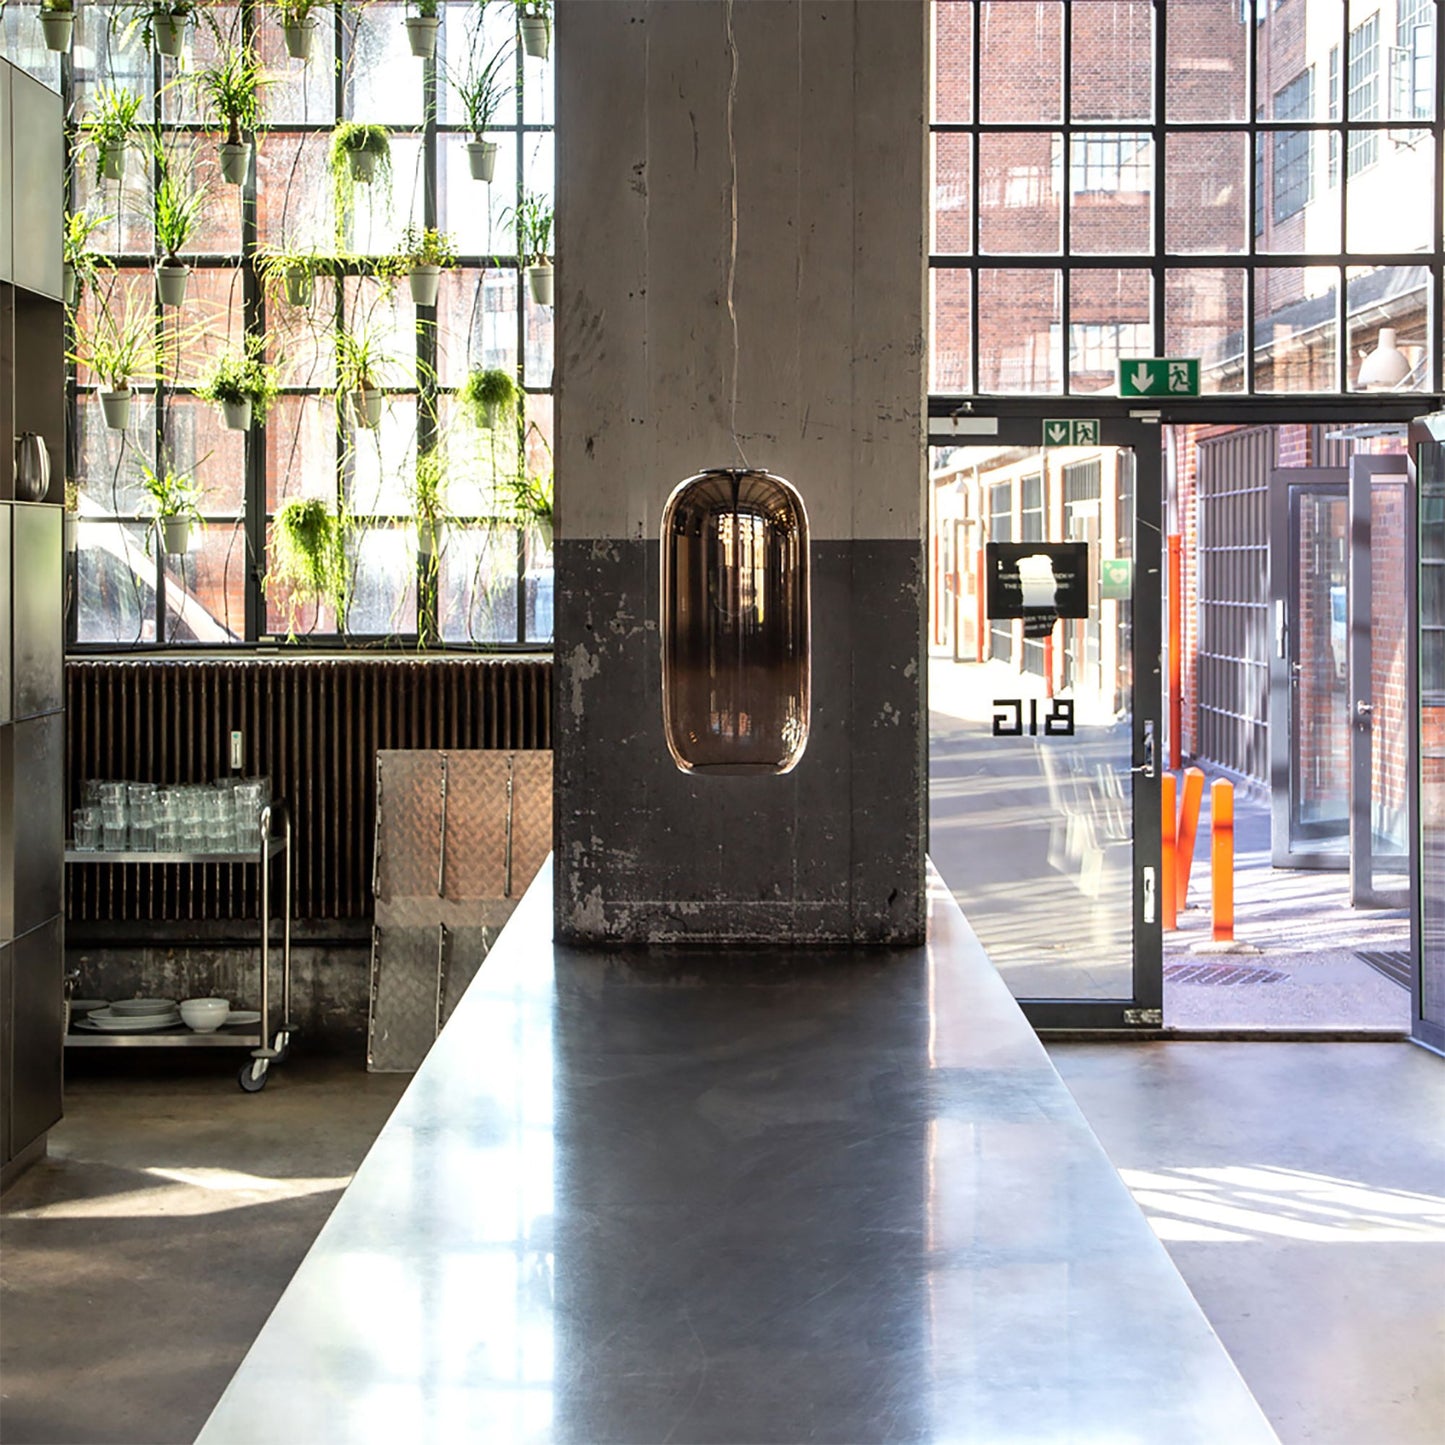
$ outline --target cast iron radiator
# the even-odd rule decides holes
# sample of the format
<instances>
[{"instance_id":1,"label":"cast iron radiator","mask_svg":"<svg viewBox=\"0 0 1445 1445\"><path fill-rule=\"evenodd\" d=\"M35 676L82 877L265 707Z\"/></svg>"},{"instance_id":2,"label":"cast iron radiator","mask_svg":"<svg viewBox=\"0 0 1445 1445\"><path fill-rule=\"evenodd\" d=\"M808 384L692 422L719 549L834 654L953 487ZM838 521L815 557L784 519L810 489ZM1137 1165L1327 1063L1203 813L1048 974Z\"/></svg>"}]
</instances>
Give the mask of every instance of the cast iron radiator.
<instances>
[{"instance_id":1,"label":"cast iron radiator","mask_svg":"<svg viewBox=\"0 0 1445 1445\"><path fill-rule=\"evenodd\" d=\"M294 816L294 916L303 920L365 920L372 914L376 755L380 749L551 749L551 660L532 657L353 658L74 659L67 662L67 812L78 804L82 778L198 783L230 775L230 732L243 732L244 774L267 774ZM67 917L76 924L175 922L257 917L256 868L225 866L93 866L66 870Z\"/></svg>"}]
</instances>

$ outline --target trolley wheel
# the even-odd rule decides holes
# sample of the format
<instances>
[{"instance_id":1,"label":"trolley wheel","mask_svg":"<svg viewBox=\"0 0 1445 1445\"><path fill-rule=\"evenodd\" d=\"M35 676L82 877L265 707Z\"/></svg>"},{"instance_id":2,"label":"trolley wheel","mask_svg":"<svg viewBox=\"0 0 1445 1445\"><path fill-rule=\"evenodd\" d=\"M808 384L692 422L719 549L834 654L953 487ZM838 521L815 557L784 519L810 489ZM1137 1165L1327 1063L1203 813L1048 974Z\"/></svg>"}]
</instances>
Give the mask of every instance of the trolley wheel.
<instances>
[{"instance_id":1,"label":"trolley wheel","mask_svg":"<svg viewBox=\"0 0 1445 1445\"><path fill-rule=\"evenodd\" d=\"M258 1092L265 1087L267 1081L270 1059L250 1059L242 1067L238 1076L238 1082L241 1089L249 1093Z\"/></svg>"},{"instance_id":2,"label":"trolley wheel","mask_svg":"<svg viewBox=\"0 0 1445 1445\"><path fill-rule=\"evenodd\" d=\"M292 1036L291 1028L283 1026L273 1038L272 1042L276 1055L274 1062L279 1064L285 1061L289 1055Z\"/></svg>"}]
</instances>

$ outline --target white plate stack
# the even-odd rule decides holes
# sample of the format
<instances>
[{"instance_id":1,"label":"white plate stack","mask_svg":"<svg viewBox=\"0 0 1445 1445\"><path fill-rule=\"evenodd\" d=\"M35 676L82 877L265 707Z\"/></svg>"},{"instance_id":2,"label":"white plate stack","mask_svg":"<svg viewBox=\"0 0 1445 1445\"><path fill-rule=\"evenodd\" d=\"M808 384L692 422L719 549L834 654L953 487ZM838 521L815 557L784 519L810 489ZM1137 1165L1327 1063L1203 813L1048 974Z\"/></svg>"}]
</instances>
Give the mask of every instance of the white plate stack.
<instances>
[{"instance_id":1,"label":"white plate stack","mask_svg":"<svg viewBox=\"0 0 1445 1445\"><path fill-rule=\"evenodd\" d=\"M181 1025L181 1017L175 1000L142 998L116 1001L105 1007L91 1010L75 1021L74 1028L110 1033L152 1032Z\"/></svg>"}]
</instances>

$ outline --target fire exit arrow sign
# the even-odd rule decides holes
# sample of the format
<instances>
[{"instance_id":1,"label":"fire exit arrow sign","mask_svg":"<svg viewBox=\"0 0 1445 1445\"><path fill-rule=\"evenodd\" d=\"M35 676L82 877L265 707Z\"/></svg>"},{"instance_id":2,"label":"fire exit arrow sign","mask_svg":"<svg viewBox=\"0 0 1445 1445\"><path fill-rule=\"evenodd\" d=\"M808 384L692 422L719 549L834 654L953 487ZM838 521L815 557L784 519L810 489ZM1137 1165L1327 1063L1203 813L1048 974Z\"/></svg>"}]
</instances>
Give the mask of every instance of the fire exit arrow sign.
<instances>
[{"instance_id":1,"label":"fire exit arrow sign","mask_svg":"<svg viewBox=\"0 0 1445 1445\"><path fill-rule=\"evenodd\" d=\"M1101 422L1097 419L1045 419L1043 423L1042 436L1044 446L1090 446L1099 444Z\"/></svg>"},{"instance_id":2,"label":"fire exit arrow sign","mask_svg":"<svg viewBox=\"0 0 1445 1445\"><path fill-rule=\"evenodd\" d=\"M1167 358L1119 360L1119 396L1126 398L1155 398L1169 396L1199 396L1199 359Z\"/></svg>"}]
</instances>

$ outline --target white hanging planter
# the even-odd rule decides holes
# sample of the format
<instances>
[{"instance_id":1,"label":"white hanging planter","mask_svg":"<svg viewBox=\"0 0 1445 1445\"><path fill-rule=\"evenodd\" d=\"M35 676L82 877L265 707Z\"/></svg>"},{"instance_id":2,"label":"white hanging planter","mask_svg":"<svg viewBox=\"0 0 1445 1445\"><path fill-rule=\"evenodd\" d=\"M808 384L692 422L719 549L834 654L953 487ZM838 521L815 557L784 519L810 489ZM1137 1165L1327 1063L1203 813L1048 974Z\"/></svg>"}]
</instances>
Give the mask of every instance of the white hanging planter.
<instances>
[{"instance_id":1,"label":"white hanging planter","mask_svg":"<svg viewBox=\"0 0 1445 1445\"><path fill-rule=\"evenodd\" d=\"M375 154L362 150L347 150L347 157L353 179L358 182L369 183L374 179L377 161Z\"/></svg>"},{"instance_id":2,"label":"white hanging planter","mask_svg":"<svg viewBox=\"0 0 1445 1445\"><path fill-rule=\"evenodd\" d=\"M419 554L425 557L435 556L443 550L445 539L445 523L439 518L428 519L419 517L416 522Z\"/></svg>"},{"instance_id":3,"label":"white hanging planter","mask_svg":"<svg viewBox=\"0 0 1445 1445\"><path fill-rule=\"evenodd\" d=\"M553 266L549 263L537 263L527 267L527 275L533 300L537 305L553 306L554 287Z\"/></svg>"},{"instance_id":4,"label":"white hanging planter","mask_svg":"<svg viewBox=\"0 0 1445 1445\"><path fill-rule=\"evenodd\" d=\"M432 59L435 53L436 39L441 20L434 16L414 16L406 18L405 22L412 55L417 58Z\"/></svg>"},{"instance_id":5,"label":"white hanging planter","mask_svg":"<svg viewBox=\"0 0 1445 1445\"><path fill-rule=\"evenodd\" d=\"M156 268L157 287L162 306L178 307L184 304L190 270L190 266L161 263Z\"/></svg>"},{"instance_id":6,"label":"white hanging planter","mask_svg":"<svg viewBox=\"0 0 1445 1445\"><path fill-rule=\"evenodd\" d=\"M44 42L47 49L54 52L64 52L70 48L74 18L73 11L42 10L39 17L44 33Z\"/></svg>"},{"instance_id":7,"label":"white hanging planter","mask_svg":"<svg viewBox=\"0 0 1445 1445\"><path fill-rule=\"evenodd\" d=\"M102 390L99 394L106 427L117 430L124 430L129 426L132 394L128 387L110 391Z\"/></svg>"},{"instance_id":8,"label":"white hanging planter","mask_svg":"<svg viewBox=\"0 0 1445 1445\"><path fill-rule=\"evenodd\" d=\"M308 21L300 23L287 23L282 26L287 53L291 58L305 61L310 59L315 28L315 22Z\"/></svg>"},{"instance_id":9,"label":"white hanging planter","mask_svg":"<svg viewBox=\"0 0 1445 1445\"><path fill-rule=\"evenodd\" d=\"M248 397L240 401L222 401L220 404L224 426L228 429L243 431L250 429L252 418L252 402Z\"/></svg>"},{"instance_id":10,"label":"white hanging planter","mask_svg":"<svg viewBox=\"0 0 1445 1445\"><path fill-rule=\"evenodd\" d=\"M123 180L128 146L124 143L104 148L100 152L99 167L102 178L117 181Z\"/></svg>"},{"instance_id":11,"label":"white hanging planter","mask_svg":"<svg viewBox=\"0 0 1445 1445\"><path fill-rule=\"evenodd\" d=\"M361 388L352 393L352 411L357 426L366 429L373 430L379 427L381 419L384 394L380 389Z\"/></svg>"},{"instance_id":12,"label":"white hanging planter","mask_svg":"<svg viewBox=\"0 0 1445 1445\"><path fill-rule=\"evenodd\" d=\"M247 141L237 144L223 142L220 146L220 172L222 180L228 184L239 185L244 184L250 163L251 146Z\"/></svg>"},{"instance_id":13,"label":"white hanging planter","mask_svg":"<svg viewBox=\"0 0 1445 1445\"><path fill-rule=\"evenodd\" d=\"M524 15L520 19L520 28L524 51L529 56L543 60L548 59L550 40L550 21L544 16Z\"/></svg>"},{"instance_id":14,"label":"white hanging planter","mask_svg":"<svg viewBox=\"0 0 1445 1445\"><path fill-rule=\"evenodd\" d=\"M164 552L168 554L184 554L189 550L191 531L191 519L187 517L169 516L160 519Z\"/></svg>"},{"instance_id":15,"label":"white hanging planter","mask_svg":"<svg viewBox=\"0 0 1445 1445\"><path fill-rule=\"evenodd\" d=\"M76 305L79 293L78 279L74 268L69 262L63 263L62 274L63 278L62 287L62 298L65 306L72 308Z\"/></svg>"},{"instance_id":16,"label":"white hanging planter","mask_svg":"<svg viewBox=\"0 0 1445 1445\"><path fill-rule=\"evenodd\" d=\"M466 143L470 172L473 179L489 183L493 180L498 149L497 143L475 139Z\"/></svg>"},{"instance_id":17,"label":"white hanging planter","mask_svg":"<svg viewBox=\"0 0 1445 1445\"><path fill-rule=\"evenodd\" d=\"M537 518L534 523L541 541L543 548L550 551L553 545L554 529L554 524L552 519Z\"/></svg>"},{"instance_id":18,"label":"white hanging planter","mask_svg":"<svg viewBox=\"0 0 1445 1445\"><path fill-rule=\"evenodd\" d=\"M62 513L63 535L63 550L67 555L75 553L78 548L78 514L68 510Z\"/></svg>"},{"instance_id":19,"label":"white hanging planter","mask_svg":"<svg viewBox=\"0 0 1445 1445\"><path fill-rule=\"evenodd\" d=\"M283 277L283 288L285 299L288 305L298 308L308 307L313 299L313 274L304 266L287 267Z\"/></svg>"},{"instance_id":20,"label":"white hanging planter","mask_svg":"<svg viewBox=\"0 0 1445 1445\"><path fill-rule=\"evenodd\" d=\"M151 26L156 48L159 54L175 58L182 56L186 25L185 15L158 13L151 18Z\"/></svg>"},{"instance_id":21,"label":"white hanging planter","mask_svg":"<svg viewBox=\"0 0 1445 1445\"><path fill-rule=\"evenodd\" d=\"M434 306L436 303L441 272L441 267L434 265L419 265L412 268L409 274L410 289L414 303L419 306Z\"/></svg>"}]
</instances>

